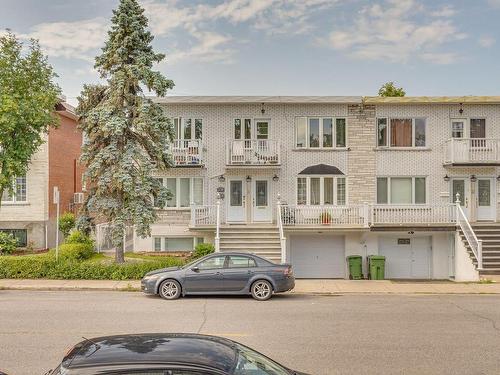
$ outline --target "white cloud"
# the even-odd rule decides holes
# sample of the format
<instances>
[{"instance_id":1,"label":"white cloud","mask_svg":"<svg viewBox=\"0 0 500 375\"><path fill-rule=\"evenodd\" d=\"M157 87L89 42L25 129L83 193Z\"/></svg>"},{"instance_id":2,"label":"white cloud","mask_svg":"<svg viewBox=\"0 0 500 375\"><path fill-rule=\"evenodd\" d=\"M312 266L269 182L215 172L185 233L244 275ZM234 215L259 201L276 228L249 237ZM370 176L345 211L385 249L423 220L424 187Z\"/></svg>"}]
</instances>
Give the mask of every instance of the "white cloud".
<instances>
[{"instance_id":1,"label":"white cloud","mask_svg":"<svg viewBox=\"0 0 500 375\"><path fill-rule=\"evenodd\" d=\"M40 45L46 52L49 56L82 59L88 61L94 61L90 52L94 52L98 48L103 46L107 34L106 33L108 26L107 21L103 17L73 22L63 22L43 23L35 26L29 34L21 34L20 37L24 39L34 38L39 40Z\"/></svg>"},{"instance_id":2,"label":"white cloud","mask_svg":"<svg viewBox=\"0 0 500 375\"><path fill-rule=\"evenodd\" d=\"M478 44L482 47L486 48L490 47L494 45L496 41L495 38L492 37L487 35L482 35L484 36L480 36L478 40Z\"/></svg>"},{"instance_id":3,"label":"white cloud","mask_svg":"<svg viewBox=\"0 0 500 375\"><path fill-rule=\"evenodd\" d=\"M467 36L460 31L450 19L428 19L428 10L414 0L385 0L387 1L363 7L351 28L332 31L324 43L335 49L342 51L356 58L404 63L416 57L429 62L440 64L447 64L457 60L454 53L436 53L435 49L440 49L449 42L463 39Z\"/></svg>"},{"instance_id":4,"label":"white cloud","mask_svg":"<svg viewBox=\"0 0 500 375\"><path fill-rule=\"evenodd\" d=\"M221 61L227 63L233 63L233 56L235 51L231 48L226 47L227 43L231 41L231 38L214 32L198 32L195 44L189 48L185 49L175 50L168 54L166 62L174 64L180 61L203 62L208 62Z\"/></svg>"},{"instance_id":5,"label":"white cloud","mask_svg":"<svg viewBox=\"0 0 500 375\"><path fill-rule=\"evenodd\" d=\"M454 16L457 13L454 7L450 5L445 5L440 9L433 11L429 12L432 17L446 17L446 18Z\"/></svg>"}]
</instances>

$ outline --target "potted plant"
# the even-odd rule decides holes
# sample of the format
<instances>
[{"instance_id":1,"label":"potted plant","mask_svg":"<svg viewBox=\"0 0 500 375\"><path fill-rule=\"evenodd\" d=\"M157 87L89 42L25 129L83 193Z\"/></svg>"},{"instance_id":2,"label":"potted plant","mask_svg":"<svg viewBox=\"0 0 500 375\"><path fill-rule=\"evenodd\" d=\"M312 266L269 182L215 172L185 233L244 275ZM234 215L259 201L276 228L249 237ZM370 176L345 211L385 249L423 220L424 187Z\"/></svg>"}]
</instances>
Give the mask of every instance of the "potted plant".
<instances>
[{"instance_id":1,"label":"potted plant","mask_svg":"<svg viewBox=\"0 0 500 375\"><path fill-rule=\"evenodd\" d=\"M332 217L330 213L326 211L325 211L320 214L320 220L322 224L330 224L332 219Z\"/></svg>"}]
</instances>

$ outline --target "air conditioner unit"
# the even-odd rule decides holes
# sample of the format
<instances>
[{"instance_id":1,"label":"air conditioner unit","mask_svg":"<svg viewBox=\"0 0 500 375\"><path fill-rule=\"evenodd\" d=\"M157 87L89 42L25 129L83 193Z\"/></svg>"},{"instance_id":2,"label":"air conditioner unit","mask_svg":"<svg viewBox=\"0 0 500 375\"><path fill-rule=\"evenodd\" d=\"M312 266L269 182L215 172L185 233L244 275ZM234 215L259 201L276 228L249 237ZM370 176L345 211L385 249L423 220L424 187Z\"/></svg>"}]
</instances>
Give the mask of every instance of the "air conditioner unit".
<instances>
[{"instance_id":1,"label":"air conditioner unit","mask_svg":"<svg viewBox=\"0 0 500 375\"><path fill-rule=\"evenodd\" d=\"M73 203L76 204L83 204L84 200L84 194L81 192L76 192L78 193L74 193L73 199Z\"/></svg>"}]
</instances>

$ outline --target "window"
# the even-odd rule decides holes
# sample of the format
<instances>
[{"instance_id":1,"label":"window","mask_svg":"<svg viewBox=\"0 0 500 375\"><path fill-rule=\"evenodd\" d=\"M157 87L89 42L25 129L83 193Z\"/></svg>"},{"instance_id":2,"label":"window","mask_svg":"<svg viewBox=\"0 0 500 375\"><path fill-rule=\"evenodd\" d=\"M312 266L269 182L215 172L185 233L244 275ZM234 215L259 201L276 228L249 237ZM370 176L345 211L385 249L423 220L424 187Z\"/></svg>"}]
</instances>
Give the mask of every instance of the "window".
<instances>
[{"instance_id":1,"label":"window","mask_svg":"<svg viewBox=\"0 0 500 375\"><path fill-rule=\"evenodd\" d=\"M4 190L2 197L2 202L7 203L16 203L27 202L27 184L26 177L24 176L22 177L16 177L13 182L13 188L14 194L11 194L8 190Z\"/></svg>"},{"instance_id":2,"label":"window","mask_svg":"<svg viewBox=\"0 0 500 375\"><path fill-rule=\"evenodd\" d=\"M163 183L170 192L172 197L167 202L166 208L187 208L193 203L198 205L203 204L203 178L198 178L194 177L188 178L168 178L161 179Z\"/></svg>"},{"instance_id":3,"label":"window","mask_svg":"<svg viewBox=\"0 0 500 375\"><path fill-rule=\"evenodd\" d=\"M200 237L171 237L153 236L153 247L154 251L177 252L190 252L194 250L195 246L199 244L204 242L204 238Z\"/></svg>"},{"instance_id":4,"label":"window","mask_svg":"<svg viewBox=\"0 0 500 375\"><path fill-rule=\"evenodd\" d=\"M252 119L248 118L239 118L234 120L234 139L237 140L245 139L247 140L252 139ZM267 122L258 122L256 126L257 130L257 139L267 139L268 130L267 127Z\"/></svg>"},{"instance_id":5,"label":"window","mask_svg":"<svg viewBox=\"0 0 500 375\"><path fill-rule=\"evenodd\" d=\"M324 176L311 176L309 177L301 177L297 178L297 205L346 205L346 177Z\"/></svg>"},{"instance_id":6,"label":"window","mask_svg":"<svg viewBox=\"0 0 500 375\"><path fill-rule=\"evenodd\" d=\"M377 146L382 147L426 147L426 118L394 118L390 119L384 118L377 118Z\"/></svg>"},{"instance_id":7,"label":"window","mask_svg":"<svg viewBox=\"0 0 500 375\"><path fill-rule=\"evenodd\" d=\"M295 121L295 126L296 148L331 148L336 147L341 148L346 147L346 118L320 117L297 117Z\"/></svg>"},{"instance_id":8,"label":"window","mask_svg":"<svg viewBox=\"0 0 500 375\"><path fill-rule=\"evenodd\" d=\"M463 138L464 136L464 125L465 125L463 120L453 120L452 123L452 138Z\"/></svg>"},{"instance_id":9,"label":"window","mask_svg":"<svg viewBox=\"0 0 500 375\"><path fill-rule=\"evenodd\" d=\"M244 268L257 267L255 260L251 258L242 256L229 256L228 267L229 268Z\"/></svg>"},{"instance_id":10,"label":"window","mask_svg":"<svg viewBox=\"0 0 500 375\"><path fill-rule=\"evenodd\" d=\"M484 138L486 137L485 130L485 119L470 119L470 138Z\"/></svg>"},{"instance_id":11,"label":"window","mask_svg":"<svg viewBox=\"0 0 500 375\"><path fill-rule=\"evenodd\" d=\"M174 129L174 135L175 139L182 139L187 140L198 139L202 139L202 127L203 120L198 118L185 118L179 117L173 119Z\"/></svg>"},{"instance_id":12,"label":"window","mask_svg":"<svg viewBox=\"0 0 500 375\"><path fill-rule=\"evenodd\" d=\"M197 264L197 266L200 270L217 269L221 269L223 268L226 256L216 256Z\"/></svg>"},{"instance_id":13,"label":"window","mask_svg":"<svg viewBox=\"0 0 500 375\"><path fill-rule=\"evenodd\" d=\"M269 131L269 123L266 121L259 121L256 123L257 139L268 139Z\"/></svg>"},{"instance_id":14,"label":"window","mask_svg":"<svg viewBox=\"0 0 500 375\"><path fill-rule=\"evenodd\" d=\"M426 204L426 177L379 177L377 180L377 204Z\"/></svg>"},{"instance_id":15,"label":"window","mask_svg":"<svg viewBox=\"0 0 500 375\"><path fill-rule=\"evenodd\" d=\"M27 230L25 229L0 229L0 232L3 232L11 235L18 240L17 245L19 247L26 247L27 245Z\"/></svg>"}]
</instances>

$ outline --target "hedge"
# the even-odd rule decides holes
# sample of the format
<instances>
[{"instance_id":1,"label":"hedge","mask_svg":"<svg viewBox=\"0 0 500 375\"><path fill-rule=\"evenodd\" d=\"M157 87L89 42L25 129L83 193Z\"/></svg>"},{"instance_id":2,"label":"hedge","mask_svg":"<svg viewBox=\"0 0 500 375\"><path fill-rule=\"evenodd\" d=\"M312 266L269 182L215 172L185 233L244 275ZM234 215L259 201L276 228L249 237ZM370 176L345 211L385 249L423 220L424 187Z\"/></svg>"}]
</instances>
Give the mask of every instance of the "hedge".
<instances>
[{"instance_id":1,"label":"hedge","mask_svg":"<svg viewBox=\"0 0 500 375\"><path fill-rule=\"evenodd\" d=\"M73 259L61 259L57 262L52 252L48 254L24 256L6 256L0 257L0 278L43 279L91 279L100 280L105 279L116 280L141 279L146 273L156 269L175 266L179 266L185 263L181 259L170 257L161 258L147 261L119 264L102 262L95 262L91 259L87 261L80 261Z\"/></svg>"}]
</instances>

